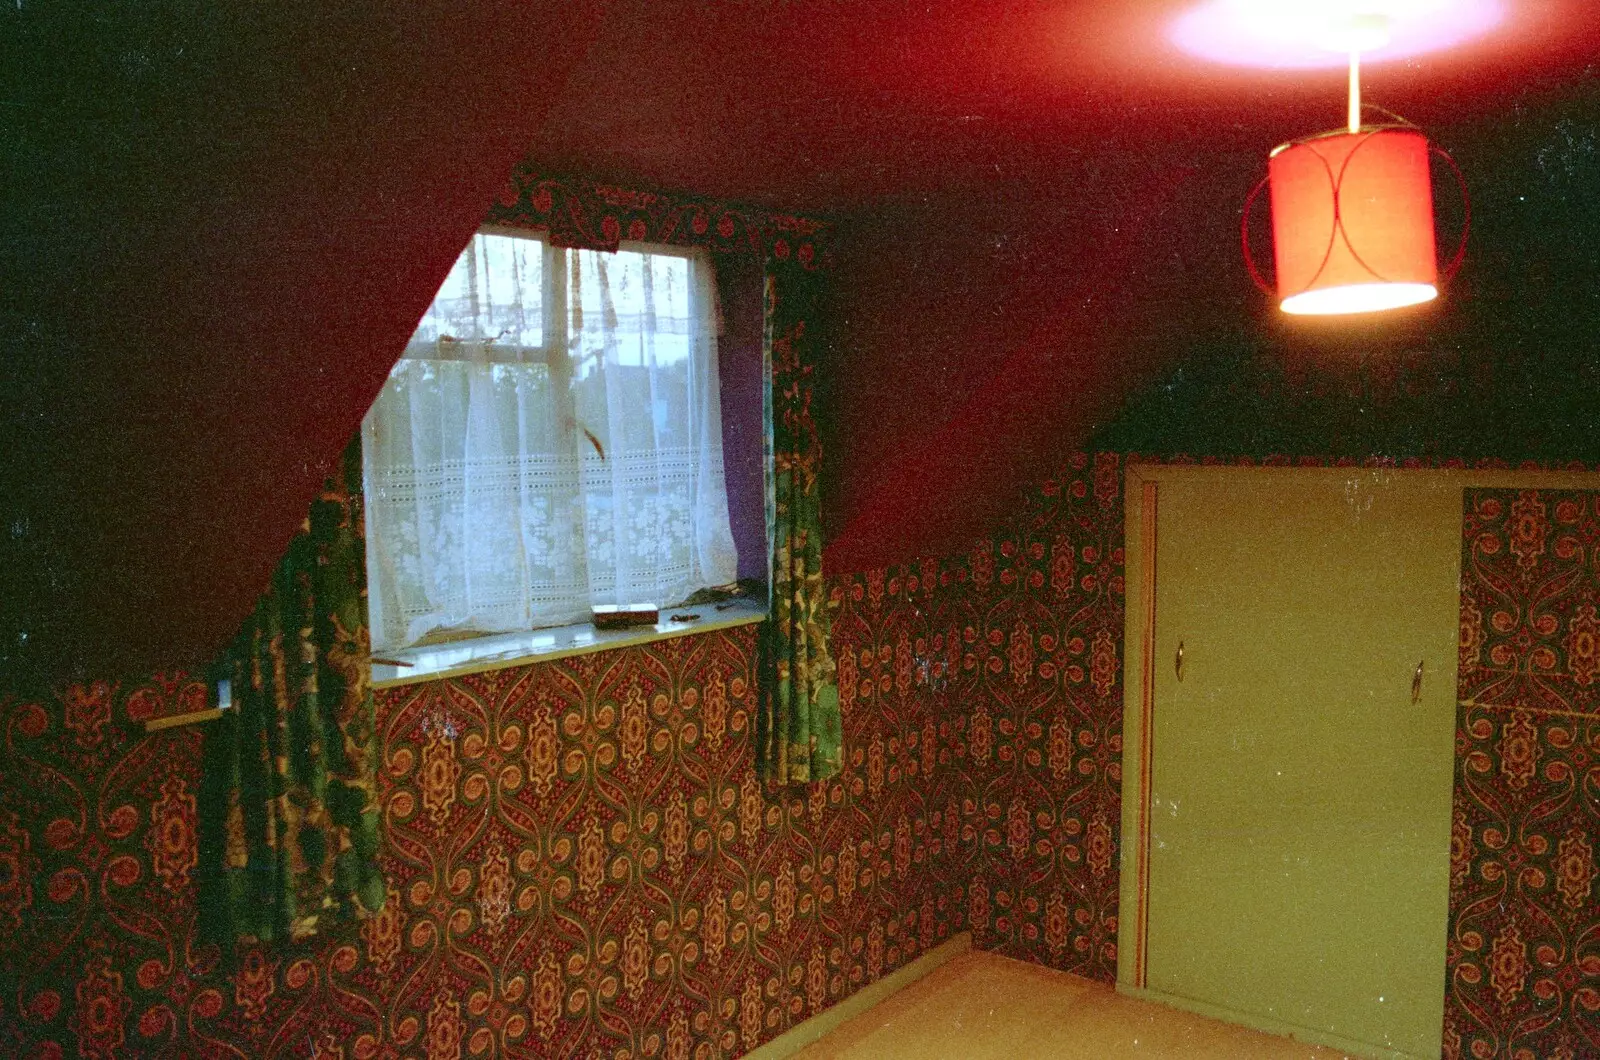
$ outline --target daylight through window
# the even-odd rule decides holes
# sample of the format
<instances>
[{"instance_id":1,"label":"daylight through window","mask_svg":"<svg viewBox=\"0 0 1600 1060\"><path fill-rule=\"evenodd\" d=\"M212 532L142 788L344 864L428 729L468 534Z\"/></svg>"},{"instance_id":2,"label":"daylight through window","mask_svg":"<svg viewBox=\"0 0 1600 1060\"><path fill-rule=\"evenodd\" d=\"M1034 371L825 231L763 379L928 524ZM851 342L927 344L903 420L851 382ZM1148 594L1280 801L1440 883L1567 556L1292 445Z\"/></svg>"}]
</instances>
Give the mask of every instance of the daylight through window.
<instances>
[{"instance_id":1,"label":"daylight through window","mask_svg":"<svg viewBox=\"0 0 1600 1060\"><path fill-rule=\"evenodd\" d=\"M374 649L398 649L454 632L493 633L583 621L594 604L674 604L698 588L734 581L737 566L724 481L713 278L708 254L674 248L627 246L617 254L568 250L527 234L488 229L477 234L455 264L364 422L369 601Z\"/></svg>"}]
</instances>

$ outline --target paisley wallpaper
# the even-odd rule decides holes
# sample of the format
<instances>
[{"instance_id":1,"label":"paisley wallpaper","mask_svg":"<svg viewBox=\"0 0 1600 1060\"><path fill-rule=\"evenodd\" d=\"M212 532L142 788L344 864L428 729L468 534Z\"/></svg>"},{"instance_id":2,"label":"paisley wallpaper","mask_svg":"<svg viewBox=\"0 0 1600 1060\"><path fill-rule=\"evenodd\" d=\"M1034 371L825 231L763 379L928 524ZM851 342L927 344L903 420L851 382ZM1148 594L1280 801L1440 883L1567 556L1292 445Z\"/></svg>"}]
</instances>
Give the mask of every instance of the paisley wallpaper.
<instances>
[{"instance_id":1,"label":"paisley wallpaper","mask_svg":"<svg viewBox=\"0 0 1600 1060\"><path fill-rule=\"evenodd\" d=\"M141 720L205 707L205 688L181 676L160 676L131 688L101 681L71 686L46 703L0 698L0 1017L0 1054L21 1057L85 1056L99 1060L152 1053L222 1010L222 981L209 976L216 961L190 944L196 854L200 737L193 728L145 737Z\"/></svg>"},{"instance_id":2,"label":"paisley wallpaper","mask_svg":"<svg viewBox=\"0 0 1600 1060\"><path fill-rule=\"evenodd\" d=\"M1465 502L1456 777L1452 855L1446 1044L1447 1057L1579 1058L1600 1056L1600 891L1596 887L1596 844L1600 832L1600 492L1481 490L1469 491Z\"/></svg>"},{"instance_id":3,"label":"paisley wallpaper","mask_svg":"<svg viewBox=\"0 0 1600 1060\"><path fill-rule=\"evenodd\" d=\"M979 946L1102 981L1115 982L1120 813L1122 570L1122 465L1115 455L1078 456L1036 491L1000 534L941 564L925 560L919 570L877 572L843 586L847 598L833 629L842 698L850 715L883 709L886 700L923 684L932 710L923 720L922 748L939 741L934 789L943 800L952 870L967 887L965 917ZM892 760L919 741L909 730L885 749ZM869 778L880 747L866 746ZM887 608L888 621L871 621Z\"/></svg>"},{"instance_id":4,"label":"paisley wallpaper","mask_svg":"<svg viewBox=\"0 0 1600 1060\"><path fill-rule=\"evenodd\" d=\"M963 655L955 700L969 749L971 799L982 823L982 858L973 866L968 915L979 946L1108 983L1116 979L1122 716L1123 546L1122 461L1113 454L1079 455L1026 497L1018 513L993 538L979 542L958 568L970 588L961 601Z\"/></svg>"},{"instance_id":5,"label":"paisley wallpaper","mask_svg":"<svg viewBox=\"0 0 1600 1060\"><path fill-rule=\"evenodd\" d=\"M977 855L980 829L971 801L947 797L966 751L944 708L946 632L925 617L944 613L939 573L926 565L836 582L830 587L858 681L846 720L849 755L843 776L808 789L764 790L750 769L755 626L378 692L389 895L384 913L355 932L294 949L247 949L232 972L192 935L200 733L188 728L145 736L138 720L194 708L205 690L179 675L132 686L74 685L50 700L0 703L0 1055L112 1057L737 1057L966 928L968 863Z\"/></svg>"},{"instance_id":6,"label":"paisley wallpaper","mask_svg":"<svg viewBox=\"0 0 1600 1060\"><path fill-rule=\"evenodd\" d=\"M181 675L69 686L47 700L0 700L0 1055L55 1057L736 1057L969 926L982 947L1111 983L1116 963L1123 624L1122 458L1078 455L1025 498L1008 524L965 554L830 580L829 587L846 738L846 771L829 783L781 791L763 788L750 772L754 626L378 692L389 904L360 930L293 949L249 950L231 972L192 937L200 734L191 728L145 736L138 720L196 708L205 690ZM1594 852L1600 817L1600 494L1479 490L1469 494L1465 526L1459 718L1445 1048L1450 1058L1600 1056L1600 908Z\"/></svg>"}]
</instances>

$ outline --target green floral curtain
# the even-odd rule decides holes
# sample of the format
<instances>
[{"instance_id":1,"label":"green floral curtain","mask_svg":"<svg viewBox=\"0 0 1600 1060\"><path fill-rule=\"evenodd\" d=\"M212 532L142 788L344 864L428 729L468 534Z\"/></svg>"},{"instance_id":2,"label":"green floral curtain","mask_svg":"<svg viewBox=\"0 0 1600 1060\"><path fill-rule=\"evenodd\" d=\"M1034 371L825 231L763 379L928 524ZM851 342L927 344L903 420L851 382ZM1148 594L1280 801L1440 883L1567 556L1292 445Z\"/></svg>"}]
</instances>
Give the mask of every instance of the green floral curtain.
<instances>
[{"instance_id":1,"label":"green floral curtain","mask_svg":"<svg viewBox=\"0 0 1600 1060\"><path fill-rule=\"evenodd\" d=\"M770 381L764 405L768 453L767 523L771 532L770 574L771 617L763 626L761 700L756 729L759 772L778 782L808 782L832 776L840 772L842 736L838 690L828 644L830 623L821 566L822 544L819 479L821 447L813 417L814 371L820 344L817 316L823 278L795 261L771 262L766 277L765 351Z\"/></svg>"},{"instance_id":2,"label":"green floral curtain","mask_svg":"<svg viewBox=\"0 0 1600 1060\"><path fill-rule=\"evenodd\" d=\"M277 941L304 938L335 922L357 919L381 910L385 892L377 861L379 818L374 786L376 749L369 667L360 437L358 433L311 509L250 618L215 669L215 677L231 680L233 707L207 732L201 830L201 930L231 953L236 939Z\"/></svg>"}]
</instances>

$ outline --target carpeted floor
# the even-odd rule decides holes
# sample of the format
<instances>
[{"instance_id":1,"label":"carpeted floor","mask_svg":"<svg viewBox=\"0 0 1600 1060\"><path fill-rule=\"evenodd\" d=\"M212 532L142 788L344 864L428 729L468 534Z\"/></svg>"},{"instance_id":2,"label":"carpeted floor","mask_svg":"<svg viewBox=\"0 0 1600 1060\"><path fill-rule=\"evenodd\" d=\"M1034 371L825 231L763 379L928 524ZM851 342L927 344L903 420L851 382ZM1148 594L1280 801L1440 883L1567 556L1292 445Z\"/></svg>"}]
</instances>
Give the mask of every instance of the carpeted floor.
<instances>
[{"instance_id":1,"label":"carpeted floor","mask_svg":"<svg viewBox=\"0 0 1600 1060\"><path fill-rule=\"evenodd\" d=\"M796 1054L796 1060L903 1060L1047 1057L1056 1060L1111 1060L1126 1057L1142 1060L1337 1060L1340 1052L1240 1028L1159 1005L1118 995L1113 989L1063 973L984 952L972 952L956 958Z\"/></svg>"}]
</instances>

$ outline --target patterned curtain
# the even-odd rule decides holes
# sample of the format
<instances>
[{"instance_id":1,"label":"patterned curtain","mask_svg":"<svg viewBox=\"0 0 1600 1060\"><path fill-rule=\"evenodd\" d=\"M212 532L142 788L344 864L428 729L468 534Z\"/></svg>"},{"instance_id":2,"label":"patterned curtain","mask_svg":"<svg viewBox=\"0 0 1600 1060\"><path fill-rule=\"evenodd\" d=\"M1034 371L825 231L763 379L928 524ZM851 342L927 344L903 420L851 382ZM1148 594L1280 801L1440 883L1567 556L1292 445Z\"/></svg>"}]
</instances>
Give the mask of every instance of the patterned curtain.
<instances>
[{"instance_id":1,"label":"patterned curtain","mask_svg":"<svg viewBox=\"0 0 1600 1060\"><path fill-rule=\"evenodd\" d=\"M361 440L358 432L290 546L254 612L216 667L215 676L231 680L233 707L207 731L201 829L201 931L231 954L236 940L252 938L265 942L305 938L334 922L362 918L382 909L385 890L376 860L380 820L376 804L374 722L370 687L362 497Z\"/></svg>"},{"instance_id":2,"label":"patterned curtain","mask_svg":"<svg viewBox=\"0 0 1600 1060\"><path fill-rule=\"evenodd\" d=\"M764 352L771 378L764 405L768 454L767 524L771 529L771 617L763 626L761 700L757 721L758 771L777 782L807 782L834 776L841 768L841 720L838 691L828 644L830 626L821 566L822 542L819 480L821 448L813 416L813 375L820 343L817 317L823 278L798 262L778 260L769 265L766 280L766 315Z\"/></svg>"}]
</instances>

